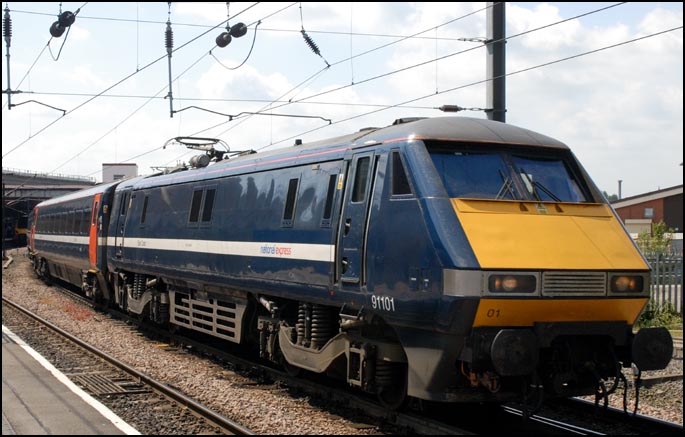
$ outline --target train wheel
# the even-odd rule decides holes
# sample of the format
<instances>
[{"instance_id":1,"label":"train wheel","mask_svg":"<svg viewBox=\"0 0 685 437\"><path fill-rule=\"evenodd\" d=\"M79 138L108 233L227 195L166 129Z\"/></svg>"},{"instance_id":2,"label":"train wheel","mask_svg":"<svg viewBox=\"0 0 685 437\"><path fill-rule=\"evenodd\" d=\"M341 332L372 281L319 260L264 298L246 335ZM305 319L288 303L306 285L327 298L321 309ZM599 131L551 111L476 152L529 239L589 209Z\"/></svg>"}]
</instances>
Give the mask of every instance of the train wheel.
<instances>
[{"instance_id":1,"label":"train wheel","mask_svg":"<svg viewBox=\"0 0 685 437\"><path fill-rule=\"evenodd\" d=\"M390 410L398 410L404 405L407 399L406 382L400 387L398 386L392 387L384 387L380 388L377 394L377 398L383 407Z\"/></svg>"},{"instance_id":2,"label":"train wheel","mask_svg":"<svg viewBox=\"0 0 685 437\"><path fill-rule=\"evenodd\" d=\"M38 272L41 279L43 280L46 285L51 286L52 282L50 273L47 261L45 259L41 259L40 262L39 266L39 270Z\"/></svg>"}]
</instances>

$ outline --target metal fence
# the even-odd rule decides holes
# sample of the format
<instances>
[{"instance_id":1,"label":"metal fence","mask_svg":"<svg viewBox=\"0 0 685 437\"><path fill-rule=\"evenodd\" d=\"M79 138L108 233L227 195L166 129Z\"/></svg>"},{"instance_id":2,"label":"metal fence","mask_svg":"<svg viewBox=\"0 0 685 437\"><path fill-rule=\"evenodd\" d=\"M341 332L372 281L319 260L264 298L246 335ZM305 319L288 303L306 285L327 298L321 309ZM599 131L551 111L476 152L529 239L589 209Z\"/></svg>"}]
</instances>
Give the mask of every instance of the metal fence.
<instances>
[{"instance_id":1,"label":"metal fence","mask_svg":"<svg viewBox=\"0 0 685 437\"><path fill-rule=\"evenodd\" d=\"M660 309L665 309L669 306L682 315L683 313L683 297L682 293L683 277L683 258L682 254L646 254L646 257L652 269L651 276L651 303Z\"/></svg>"}]
</instances>

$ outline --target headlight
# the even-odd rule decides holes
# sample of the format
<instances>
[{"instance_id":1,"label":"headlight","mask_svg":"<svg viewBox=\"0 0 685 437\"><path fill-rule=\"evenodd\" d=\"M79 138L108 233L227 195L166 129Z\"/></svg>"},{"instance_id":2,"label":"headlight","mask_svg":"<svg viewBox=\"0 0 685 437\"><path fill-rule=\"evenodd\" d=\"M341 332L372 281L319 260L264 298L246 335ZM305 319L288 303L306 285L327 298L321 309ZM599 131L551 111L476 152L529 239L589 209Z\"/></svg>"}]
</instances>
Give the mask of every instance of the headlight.
<instances>
[{"instance_id":1,"label":"headlight","mask_svg":"<svg viewBox=\"0 0 685 437\"><path fill-rule=\"evenodd\" d=\"M618 276L613 276L612 275L610 285L612 293L634 292L638 293L643 291L644 287L644 280L642 276L628 275L622 275Z\"/></svg>"},{"instance_id":2,"label":"headlight","mask_svg":"<svg viewBox=\"0 0 685 437\"><path fill-rule=\"evenodd\" d=\"M536 277L532 275L500 274L492 274L488 280L488 290L492 293L533 293L536 289Z\"/></svg>"}]
</instances>

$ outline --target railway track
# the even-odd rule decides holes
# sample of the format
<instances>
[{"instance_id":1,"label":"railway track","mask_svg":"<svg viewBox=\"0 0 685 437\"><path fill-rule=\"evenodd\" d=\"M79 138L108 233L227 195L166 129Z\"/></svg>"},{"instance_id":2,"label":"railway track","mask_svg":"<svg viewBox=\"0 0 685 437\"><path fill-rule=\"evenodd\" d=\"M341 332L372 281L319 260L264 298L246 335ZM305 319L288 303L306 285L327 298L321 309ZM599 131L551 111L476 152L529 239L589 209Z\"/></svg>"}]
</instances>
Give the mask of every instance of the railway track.
<instances>
[{"instance_id":1,"label":"railway track","mask_svg":"<svg viewBox=\"0 0 685 437\"><path fill-rule=\"evenodd\" d=\"M222 434L249 435L253 434L249 429L215 412L178 391L158 381L75 337L44 319L3 297L3 324L22 338L45 356L51 357L54 365L79 386L123 418L144 434L198 434ZM154 417L136 415L133 419L125 417L128 410L139 412L143 411L162 412Z\"/></svg>"},{"instance_id":2,"label":"railway track","mask_svg":"<svg viewBox=\"0 0 685 437\"><path fill-rule=\"evenodd\" d=\"M516 432L538 434L580 434L589 435L606 433L593 428L593 424L581 421L578 417L588 416L587 412L568 414L569 419L560 420L553 415L549 417L544 414L534 415L525 421L521 420L522 412L514 406L487 408L476 406L454 407L451 412L442 411L439 406L424 404L409 412L388 412L371 399L351 393L344 387L330 387L330 381L304 380L300 378L293 378L285 372L243 358L235 354L227 353L224 346L214 339L188 332L193 338L177 334L171 335L166 331L142 325L138 329L144 330L146 336L156 342L161 341L169 345L168 350L192 350L201 355L211 357L214 361L231 364L231 368L237 371L244 371L264 385L268 385L278 381L286 386L290 391L306 393L308 397L362 411L370 417L371 427L375 427L383 432L393 433L440 434L478 434L494 432ZM626 425L626 416L611 419L601 419L605 422L609 420L617 424L609 425L604 424L604 428L622 429L625 434L645 432L635 432L635 420L631 420L632 426ZM78 299L83 303L89 305L88 301L67 290L61 292L71 299ZM124 315L118 314L122 319L121 323L138 323L137 319L128 318ZM682 431L682 427L668 428L671 424L666 423L664 429L678 430ZM451 417L456 420L446 421L444 417ZM429 414L429 410L435 410L438 414ZM365 426L362 419L358 426ZM454 414L457 409L461 414ZM134 334L136 328L131 328Z\"/></svg>"}]
</instances>

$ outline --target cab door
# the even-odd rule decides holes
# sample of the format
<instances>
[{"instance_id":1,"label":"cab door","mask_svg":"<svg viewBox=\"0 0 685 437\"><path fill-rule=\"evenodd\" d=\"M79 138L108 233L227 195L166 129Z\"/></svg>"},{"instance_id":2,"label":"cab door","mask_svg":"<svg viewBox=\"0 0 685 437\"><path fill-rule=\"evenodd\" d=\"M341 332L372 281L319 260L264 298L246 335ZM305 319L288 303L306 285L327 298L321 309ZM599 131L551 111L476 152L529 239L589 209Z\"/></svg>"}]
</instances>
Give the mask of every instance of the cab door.
<instances>
[{"instance_id":1,"label":"cab door","mask_svg":"<svg viewBox=\"0 0 685 437\"><path fill-rule=\"evenodd\" d=\"M365 259L365 243L368 212L376 165L376 160L373 152L353 154L349 168L343 204L343 209L339 225L338 238L337 265L342 287L353 288L359 290L365 281L363 269Z\"/></svg>"}]
</instances>

